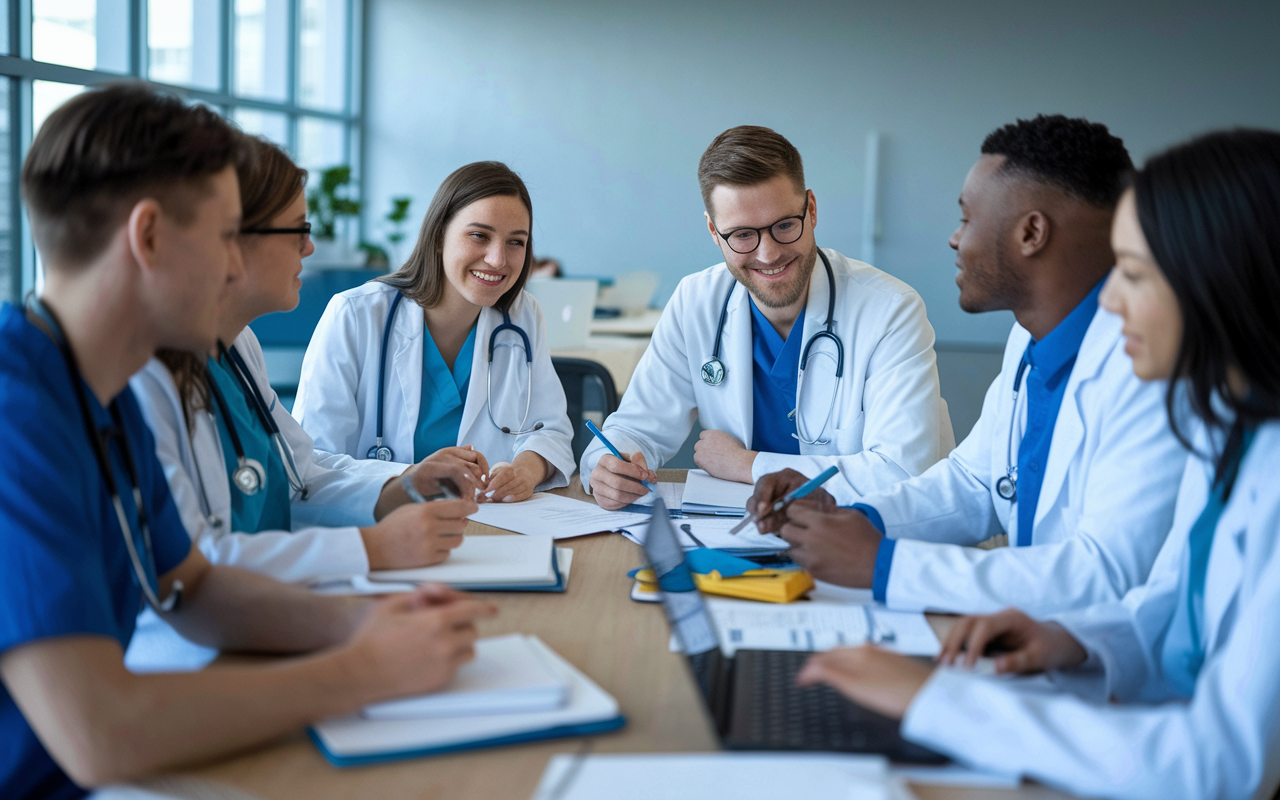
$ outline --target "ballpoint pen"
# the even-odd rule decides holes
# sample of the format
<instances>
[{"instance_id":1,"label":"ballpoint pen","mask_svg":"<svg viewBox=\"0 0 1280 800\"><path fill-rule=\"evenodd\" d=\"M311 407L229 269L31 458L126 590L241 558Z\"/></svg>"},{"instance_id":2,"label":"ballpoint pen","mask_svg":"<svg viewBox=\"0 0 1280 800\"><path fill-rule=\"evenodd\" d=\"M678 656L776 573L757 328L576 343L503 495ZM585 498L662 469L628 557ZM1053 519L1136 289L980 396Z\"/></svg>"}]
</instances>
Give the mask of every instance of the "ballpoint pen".
<instances>
[{"instance_id":1,"label":"ballpoint pen","mask_svg":"<svg viewBox=\"0 0 1280 800\"><path fill-rule=\"evenodd\" d=\"M620 460L627 463L631 463L629 459L622 454L604 435L596 425L590 420L585 420L585 427L610 451L610 453ZM656 491L654 484L648 481L640 481L645 487L651 491Z\"/></svg>"},{"instance_id":2,"label":"ballpoint pen","mask_svg":"<svg viewBox=\"0 0 1280 800\"><path fill-rule=\"evenodd\" d=\"M460 499L461 493L458 486L451 478L443 477L436 479L440 491L430 496L423 496L417 489L413 482L410 470L401 474L400 483L412 502L421 503L443 499Z\"/></svg>"},{"instance_id":3,"label":"ballpoint pen","mask_svg":"<svg viewBox=\"0 0 1280 800\"><path fill-rule=\"evenodd\" d=\"M815 477L788 493L782 498L774 503L769 513L776 513L782 510L793 501L805 497L839 472L837 466L831 466ZM730 530L730 534L736 534L749 524L756 522L759 518L754 510L749 510L742 520Z\"/></svg>"}]
</instances>

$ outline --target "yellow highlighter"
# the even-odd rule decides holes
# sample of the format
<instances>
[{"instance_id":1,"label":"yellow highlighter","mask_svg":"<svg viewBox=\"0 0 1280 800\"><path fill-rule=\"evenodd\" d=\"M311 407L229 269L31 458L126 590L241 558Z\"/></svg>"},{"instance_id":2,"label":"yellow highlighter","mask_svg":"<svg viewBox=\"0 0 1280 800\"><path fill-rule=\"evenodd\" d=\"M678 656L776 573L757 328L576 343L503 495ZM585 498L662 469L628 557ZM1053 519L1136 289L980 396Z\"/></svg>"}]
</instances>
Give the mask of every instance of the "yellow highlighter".
<instances>
[{"instance_id":1,"label":"yellow highlighter","mask_svg":"<svg viewBox=\"0 0 1280 800\"><path fill-rule=\"evenodd\" d=\"M716 570L706 574L693 573L693 578L699 590L704 593L774 603L787 603L796 600L814 587L814 582L806 571L795 569L755 569L738 576L724 578ZM632 595L634 599L655 603L660 597L658 586L651 569L645 568L635 573L636 586Z\"/></svg>"}]
</instances>

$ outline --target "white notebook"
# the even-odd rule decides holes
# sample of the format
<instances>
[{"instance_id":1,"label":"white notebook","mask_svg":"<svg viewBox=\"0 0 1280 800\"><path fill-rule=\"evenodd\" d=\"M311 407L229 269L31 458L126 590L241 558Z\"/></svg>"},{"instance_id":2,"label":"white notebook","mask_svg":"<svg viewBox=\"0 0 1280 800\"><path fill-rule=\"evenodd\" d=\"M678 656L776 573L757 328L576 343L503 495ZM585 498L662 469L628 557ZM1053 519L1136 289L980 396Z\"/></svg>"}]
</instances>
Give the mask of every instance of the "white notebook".
<instances>
[{"instance_id":1,"label":"white notebook","mask_svg":"<svg viewBox=\"0 0 1280 800\"><path fill-rule=\"evenodd\" d=\"M478 640L475 644L476 658L462 666L449 684L438 691L423 695L375 704L364 708L361 715L367 719L418 719L549 711L563 707L568 702L569 684L555 673L544 655L544 649L533 642L530 636L513 634Z\"/></svg>"},{"instance_id":2,"label":"white notebook","mask_svg":"<svg viewBox=\"0 0 1280 800\"><path fill-rule=\"evenodd\" d=\"M538 649L554 673L569 686L568 701L563 707L547 711L476 715L443 719L367 719L358 713L317 723L308 732L327 760L339 767L481 747L566 736L589 735L619 728L625 723L614 698L534 636L527 639Z\"/></svg>"},{"instance_id":3,"label":"white notebook","mask_svg":"<svg viewBox=\"0 0 1280 800\"><path fill-rule=\"evenodd\" d=\"M741 517L745 512L745 507L754 490L753 485L714 478L702 470L689 470L682 498L681 510L687 513L710 514Z\"/></svg>"},{"instance_id":4,"label":"white notebook","mask_svg":"<svg viewBox=\"0 0 1280 800\"><path fill-rule=\"evenodd\" d=\"M552 586L559 582L551 560L555 541L550 537L536 537L509 535L466 536L462 544L453 550L446 561L437 565L413 569L373 571L368 578L373 583L412 583L441 582L460 589Z\"/></svg>"}]
</instances>

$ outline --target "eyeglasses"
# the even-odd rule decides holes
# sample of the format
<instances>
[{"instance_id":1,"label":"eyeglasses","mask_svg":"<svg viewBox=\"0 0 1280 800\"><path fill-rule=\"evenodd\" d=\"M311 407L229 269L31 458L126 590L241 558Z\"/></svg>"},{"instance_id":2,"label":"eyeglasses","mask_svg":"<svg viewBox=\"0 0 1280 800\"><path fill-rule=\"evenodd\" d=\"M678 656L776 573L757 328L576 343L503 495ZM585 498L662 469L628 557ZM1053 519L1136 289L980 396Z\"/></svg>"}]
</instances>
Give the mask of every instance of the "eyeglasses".
<instances>
[{"instance_id":1,"label":"eyeglasses","mask_svg":"<svg viewBox=\"0 0 1280 800\"><path fill-rule=\"evenodd\" d=\"M724 232L716 228L716 233L726 242L730 249L739 254L749 254L759 247L762 233L767 231L777 244L792 244L802 236L807 213L808 199L806 193L805 204L800 214L779 219L770 225L758 228L743 227Z\"/></svg>"},{"instance_id":2,"label":"eyeglasses","mask_svg":"<svg viewBox=\"0 0 1280 800\"><path fill-rule=\"evenodd\" d=\"M300 247L304 248L312 230L312 223L308 222L304 222L299 227L277 228L279 227L256 228L240 229L240 235L263 235L284 234L301 235Z\"/></svg>"}]
</instances>

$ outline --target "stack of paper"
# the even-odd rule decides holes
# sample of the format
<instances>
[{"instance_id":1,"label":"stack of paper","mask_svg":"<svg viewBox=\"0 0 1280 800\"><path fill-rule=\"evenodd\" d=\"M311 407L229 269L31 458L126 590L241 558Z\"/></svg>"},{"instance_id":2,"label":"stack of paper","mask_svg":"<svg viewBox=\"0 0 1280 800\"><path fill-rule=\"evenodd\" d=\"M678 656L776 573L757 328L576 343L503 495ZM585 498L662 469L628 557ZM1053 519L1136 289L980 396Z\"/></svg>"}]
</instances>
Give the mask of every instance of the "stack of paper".
<instances>
[{"instance_id":1,"label":"stack of paper","mask_svg":"<svg viewBox=\"0 0 1280 800\"><path fill-rule=\"evenodd\" d=\"M515 503L482 503L477 512L469 517L473 521L522 534L544 536L557 539L574 537L595 533L616 531L631 525L648 521L651 512L606 511L595 504L547 493L536 493L528 500Z\"/></svg>"},{"instance_id":2,"label":"stack of paper","mask_svg":"<svg viewBox=\"0 0 1280 800\"><path fill-rule=\"evenodd\" d=\"M347 766L567 736L590 735L614 730L626 724L615 699L534 636L524 639L537 652L542 665L549 667L559 681L568 686L568 703L551 710L504 713L488 713L445 718L371 719L359 713L318 723L309 730L310 736L327 760L336 766Z\"/></svg>"},{"instance_id":3,"label":"stack of paper","mask_svg":"<svg viewBox=\"0 0 1280 800\"><path fill-rule=\"evenodd\" d=\"M535 637L512 634L480 640L475 643L476 659L462 666L449 684L437 692L368 706L361 712L366 719L418 719L545 711L561 708L569 701L569 684L557 675L543 655L544 648L534 643Z\"/></svg>"},{"instance_id":4,"label":"stack of paper","mask_svg":"<svg viewBox=\"0 0 1280 800\"><path fill-rule=\"evenodd\" d=\"M738 518L702 517L684 517L670 521L684 549L705 548L718 549L737 554L751 554L780 551L791 547L786 541L772 534L760 534L753 524L735 534L729 532L738 522ZM643 546L648 527L647 523L629 526L622 533L634 542Z\"/></svg>"},{"instance_id":5,"label":"stack of paper","mask_svg":"<svg viewBox=\"0 0 1280 800\"><path fill-rule=\"evenodd\" d=\"M705 514L740 517L744 515L746 504L754 490L754 485L723 480L712 477L704 471L695 469L688 472L682 500L681 510L686 513Z\"/></svg>"},{"instance_id":6,"label":"stack of paper","mask_svg":"<svg viewBox=\"0 0 1280 800\"><path fill-rule=\"evenodd\" d=\"M373 571L369 576L369 583L375 586L386 586L388 591L406 584L414 585L429 582L445 583L456 588L480 591L563 591L565 583L553 539L549 537L496 536L467 536L461 545L453 550L446 561L434 566L412 569Z\"/></svg>"}]
</instances>

